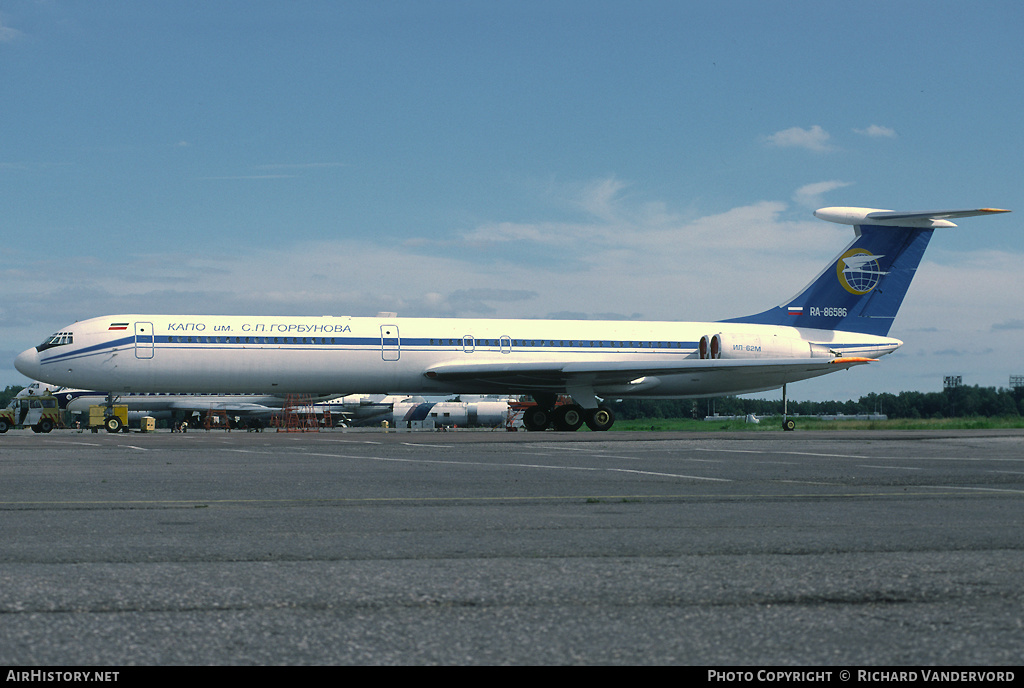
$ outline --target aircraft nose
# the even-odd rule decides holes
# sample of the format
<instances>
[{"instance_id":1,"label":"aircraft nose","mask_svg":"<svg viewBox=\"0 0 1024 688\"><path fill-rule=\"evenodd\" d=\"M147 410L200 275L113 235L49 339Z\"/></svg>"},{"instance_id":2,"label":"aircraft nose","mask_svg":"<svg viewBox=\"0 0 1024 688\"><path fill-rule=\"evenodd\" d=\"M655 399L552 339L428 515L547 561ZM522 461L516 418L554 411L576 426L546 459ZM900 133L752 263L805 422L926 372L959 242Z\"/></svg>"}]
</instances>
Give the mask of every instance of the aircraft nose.
<instances>
[{"instance_id":1,"label":"aircraft nose","mask_svg":"<svg viewBox=\"0 0 1024 688\"><path fill-rule=\"evenodd\" d=\"M17 356L14 365L17 370L26 376L37 380L40 366L38 351L34 348L30 348Z\"/></svg>"}]
</instances>

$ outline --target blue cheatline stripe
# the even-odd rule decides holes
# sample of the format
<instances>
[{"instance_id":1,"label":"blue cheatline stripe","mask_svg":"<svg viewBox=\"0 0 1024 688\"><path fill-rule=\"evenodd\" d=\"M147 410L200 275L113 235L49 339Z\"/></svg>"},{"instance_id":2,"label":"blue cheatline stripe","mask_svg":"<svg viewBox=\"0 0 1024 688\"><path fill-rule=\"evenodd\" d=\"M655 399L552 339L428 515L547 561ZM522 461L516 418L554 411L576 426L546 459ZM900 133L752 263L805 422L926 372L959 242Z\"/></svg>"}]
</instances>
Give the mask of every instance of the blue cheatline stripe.
<instances>
[{"instance_id":1,"label":"blue cheatline stripe","mask_svg":"<svg viewBox=\"0 0 1024 688\"><path fill-rule=\"evenodd\" d=\"M313 347L320 350L361 349L380 349L381 337L306 337L290 336L284 337L193 335L159 335L154 338L159 348L184 349L235 349L239 347L289 347L294 349ZM473 340L474 349L480 351L495 351L553 349L597 352L627 349L689 354L696 348L697 342L621 340L535 339L516 339L484 338ZM135 336L129 336L73 350L59 351L63 346L50 348L55 353L42 360L41 364L59 363L109 352L114 349L135 346ZM466 342L461 338L435 337L431 338L404 338L393 344L407 350L434 351L462 351Z\"/></svg>"},{"instance_id":2,"label":"blue cheatline stripe","mask_svg":"<svg viewBox=\"0 0 1024 688\"><path fill-rule=\"evenodd\" d=\"M372 347L381 346L381 337L265 337L259 336L167 335L156 337L157 343L184 344L269 345L368 346ZM694 349L698 342L677 342L665 340L643 341L633 340L519 339L511 339L511 348L588 348L592 349L611 348ZM399 343L404 347L423 347L441 350L452 348L462 349L466 344L462 338L386 338L386 343ZM510 348L507 340L503 345L500 339L473 339L472 345L476 348Z\"/></svg>"},{"instance_id":3,"label":"blue cheatline stripe","mask_svg":"<svg viewBox=\"0 0 1024 688\"><path fill-rule=\"evenodd\" d=\"M134 336L130 336L94 345L71 351L61 353L56 347L48 350L57 352L40 362L42 363L53 363L72 358L77 358L103 352L111 348L132 345L134 344Z\"/></svg>"}]
</instances>

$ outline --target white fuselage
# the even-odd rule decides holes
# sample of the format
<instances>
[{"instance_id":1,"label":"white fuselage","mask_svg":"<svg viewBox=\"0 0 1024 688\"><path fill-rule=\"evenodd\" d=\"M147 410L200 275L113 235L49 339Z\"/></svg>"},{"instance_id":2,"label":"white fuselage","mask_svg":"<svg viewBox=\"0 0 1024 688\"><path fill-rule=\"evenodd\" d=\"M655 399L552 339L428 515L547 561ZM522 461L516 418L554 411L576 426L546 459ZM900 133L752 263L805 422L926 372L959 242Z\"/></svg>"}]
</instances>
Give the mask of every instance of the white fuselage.
<instances>
[{"instance_id":1,"label":"white fuselage","mask_svg":"<svg viewBox=\"0 0 1024 688\"><path fill-rule=\"evenodd\" d=\"M562 369L561 377L600 396L678 397L732 394L765 390L843 368L822 366L823 359L852 356L874 358L894 351L902 342L891 338L849 332L735 323L522 320L347 317L188 316L127 314L95 318L70 325L61 344L29 350L19 355L15 366L29 377L64 386L125 392L198 392L339 394L353 392L407 394L497 394L531 390L529 373L509 378L505 369ZM718 359L700 360L699 340L717 334L722 348ZM477 367L483 372L459 377L431 376L431 371L471 370ZM629 370L646 365L665 373L615 374L617 366ZM774 368L766 363L807 359L807 369L792 365ZM538 378L535 388L549 388L548 378Z\"/></svg>"}]
</instances>

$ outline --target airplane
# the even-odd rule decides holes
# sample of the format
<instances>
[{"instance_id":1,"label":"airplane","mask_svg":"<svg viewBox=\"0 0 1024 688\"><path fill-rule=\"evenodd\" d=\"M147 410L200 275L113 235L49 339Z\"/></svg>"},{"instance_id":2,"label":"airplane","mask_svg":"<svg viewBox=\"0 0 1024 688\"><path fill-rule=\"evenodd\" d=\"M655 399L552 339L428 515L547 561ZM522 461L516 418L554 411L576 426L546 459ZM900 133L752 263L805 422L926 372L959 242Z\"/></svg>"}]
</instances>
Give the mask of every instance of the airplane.
<instances>
[{"instance_id":1,"label":"airplane","mask_svg":"<svg viewBox=\"0 0 1024 688\"><path fill-rule=\"evenodd\" d=\"M337 415L348 426L366 426L377 425L385 421L393 427L408 427L411 422L432 421L436 426L449 427L492 427L503 426L507 423L510 407L507 399L489 398L479 398L428 400L421 396L397 395L357 395L344 396L314 404L312 408L314 415L321 416L327 411L333 419Z\"/></svg>"},{"instance_id":2,"label":"airplane","mask_svg":"<svg viewBox=\"0 0 1024 688\"><path fill-rule=\"evenodd\" d=\"M347 394L330 399L314 403L311 410L313 414L319 417L329 414L332 419L336 417L348 425L375 425L384 420L391 421L395 404L412 397L405 395L365 394Z\"/></svg>"},{"instance_id":3,"label":"airplane","mask_svg":"<svg viewBox=\"0 0 1024 688\"><path fill-rule=\"evenodd\" d=\"M436 427L504 427L509 420L510 407L508 401L489 400L467 401L456 400L428 401L420 397L411 397L395 404L392 416L393 427L409 427L413 422L422 421L433 422Z\"/></svg>"},{"instance_id":4,"label":"airplane","mask_svg":"<svg viewBox=\"0 0 1024 688\"><path fill-rule=\"evenodd\" d=\"M128 422L137 422L143 417L148 416L158 420L169 420L174 418L189 417L195 413L222 412L232 417L236 416L264 420L281 410L286 402L286 395L252 394L176 393L125 392L114 395L114 404L127 406ZM16 397L35 396L47 393L51 394L57 399L59 408L72 414L88 413L90 405L106 405L108 394L104 392L51 385L38 381L33 381L18 393ZM330 397L320 397L313 401L325 401Z\"/></svg>"},{"instance_id":5,"label":"airplane","mask_svg":"<svg viewBox=\"0 0 1024 688\"><path fill-rule=\"evenodd\" d=\"M876 208L832 207L814 211L819 219L854 226L855 238L796 296L760 313L714 322L400 318L390 313L369 317L279 317L133 314L107 315L73 323L17 356L14 366L28 377L59 385L127 392L214 392L219 391L326 394L329 390L362 390L392 394L530 394L537 403L522 418L526 429L607 430L614 424L613 410L603 401L609 397L682 398L734 395L782 388L784 401L787 384L870 363L898 349L903 343L887 335L935 228L956 226L950 219L1010 212L993 208L898 213ZM555 405L561 395L568 395L574 403Z\"/></svg>"}]
</instances>

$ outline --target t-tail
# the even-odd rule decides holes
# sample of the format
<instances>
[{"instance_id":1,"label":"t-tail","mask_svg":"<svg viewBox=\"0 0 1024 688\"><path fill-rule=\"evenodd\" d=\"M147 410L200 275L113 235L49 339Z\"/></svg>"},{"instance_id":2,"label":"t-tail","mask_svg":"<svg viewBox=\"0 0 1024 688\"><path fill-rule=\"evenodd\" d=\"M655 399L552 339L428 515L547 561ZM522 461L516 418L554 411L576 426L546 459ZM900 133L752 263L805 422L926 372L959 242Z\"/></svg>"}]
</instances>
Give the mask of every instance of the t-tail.
<instances>
[{"instance_id":1,"label":"t-tail","mask_svg":"<svg viewBox=\"0 0 1024 688\"><path fill-rule=\"evenodd\" d=\"M886 336L905 296L935 228L957 226L948 219L1010 212L1006 210L989 208L962 210L918 212L897 212L869 208L831 207L814 211L817 218L855 226L856 237L810 284L794 297L776 307L757 314L723 321L845 331Z\"/></svg>"}]
</instances>

